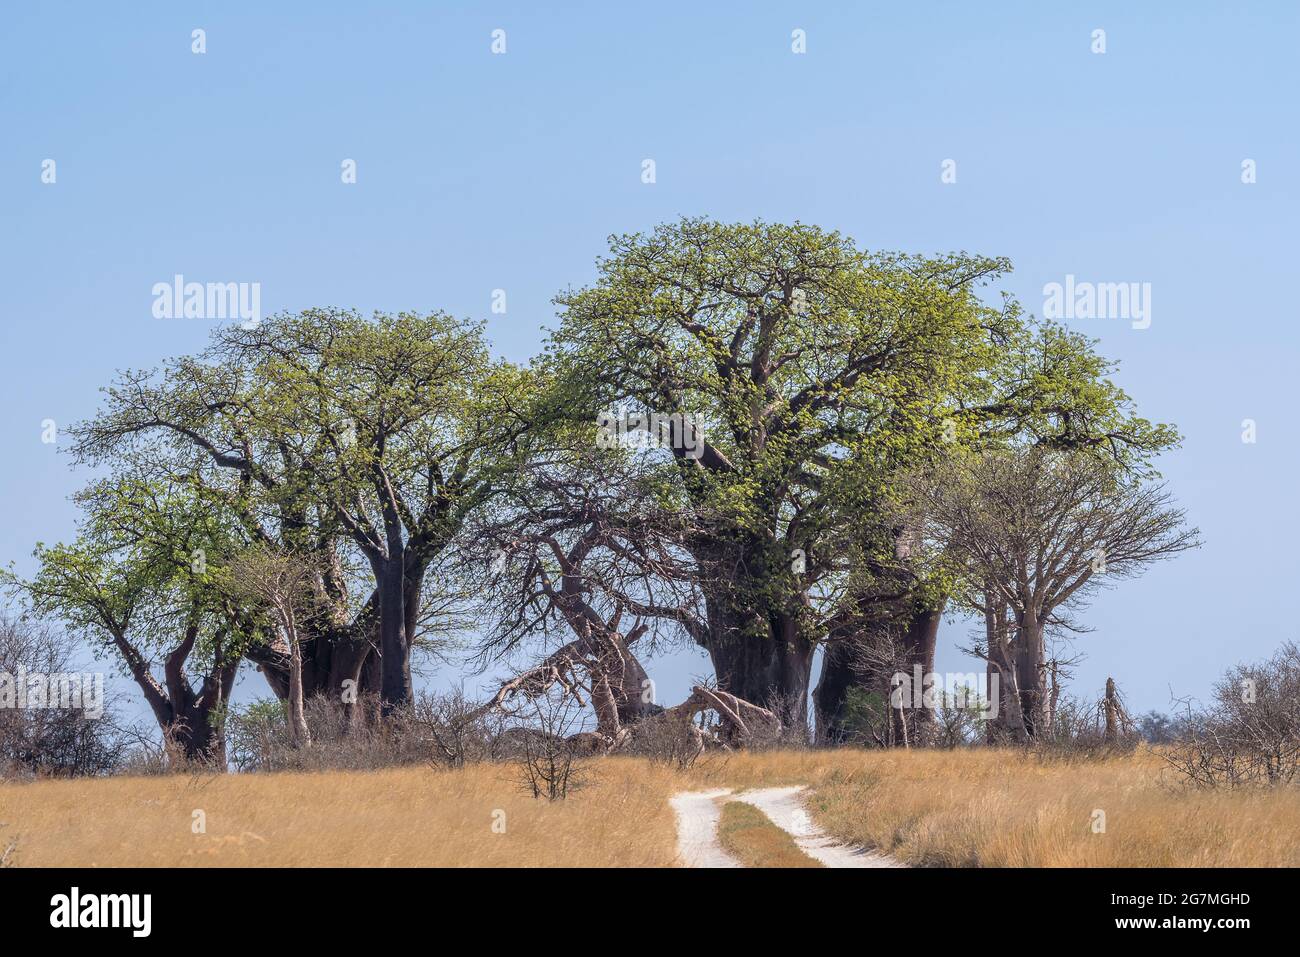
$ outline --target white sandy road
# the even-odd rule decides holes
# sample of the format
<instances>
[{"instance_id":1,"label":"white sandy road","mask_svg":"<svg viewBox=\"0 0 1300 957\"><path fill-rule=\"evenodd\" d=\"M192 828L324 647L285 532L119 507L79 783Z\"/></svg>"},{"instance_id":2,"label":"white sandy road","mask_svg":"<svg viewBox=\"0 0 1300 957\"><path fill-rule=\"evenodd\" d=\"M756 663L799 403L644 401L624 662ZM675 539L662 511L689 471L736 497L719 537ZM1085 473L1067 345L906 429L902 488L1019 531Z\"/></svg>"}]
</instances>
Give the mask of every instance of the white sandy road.
<instances>
[{"instance_id":1,"label":"white sandy road","mask_svg":"<svg viewBox=\"0 0 1300 957\"><path fill-rule=\"evenodd\" d=\"M740 862L723 850L718 841L717 833L721 810L715 799L732 793L728 788L718 790L680 793L671 798L670 802L677 816L678 845L679 857L685 867L741 867Z\"/></svg>"},{"instance_id":2,"label":"white sandy road","mask_svg":"<svg viewBox=\"0 0 1300 957\"><path fill-rule=\"evenodd\" d=\"M903 866L890 857L836 842L812 822L799 797L805 786L794 786L745 791L731 798L756 806L776 825L789 833L802 851L828 867L885 868ZM669 800L677 816L679 857L683 865L689 867L740 867L740 863L720 846L717 835L721 811L720 798L733 794L728 788L709 791L679 793Z\"/></svg>"}]
</instances>

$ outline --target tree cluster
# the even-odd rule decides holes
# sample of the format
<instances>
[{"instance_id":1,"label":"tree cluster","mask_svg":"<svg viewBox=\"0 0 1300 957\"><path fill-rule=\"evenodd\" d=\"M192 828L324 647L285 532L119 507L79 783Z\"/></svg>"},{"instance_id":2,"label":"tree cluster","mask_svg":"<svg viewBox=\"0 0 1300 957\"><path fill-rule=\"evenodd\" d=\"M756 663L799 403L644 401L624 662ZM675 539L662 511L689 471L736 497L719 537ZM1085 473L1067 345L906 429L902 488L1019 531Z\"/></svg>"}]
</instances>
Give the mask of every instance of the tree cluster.
<instances>
[{"instance_id":1,"label":"tree cluster","mask_svg":"<svg viewBox=\"0 0 1300 957\"><path fill-rule=\"evenodd\" d=\"M364 316L335 308L275 316L253 329L219 328L203 353L116 377L96 414L73 429L72 456L98 475L76 499L83 517L74 543L37 547L38 571L19 585L33 608L111 652L142 691L163 731L187 757L225 760L220 719L241 661L252 662L288 708L297 741L310 748L302 702L320 695L370 721L356 702L377 695L382 722L413 703L413 662L469 645L472 663L516 662L519 674L481 707L508 710L557 691L592 705L594 747L617 749L667 722L699 745L736 746L807 724L815 651L825 650L814 698L819 737L834 740L852 688L888 690L891 669L931 671L939 620L958 607L986 614L989 631L977 651L1014 687L1017 705L1002 718L1027 737L1051 722L1045 707L1043 637L1094 589L1195 543L1150 468L1154 456L1178 442L1175 429L1140 418L1087 338L1025 316L1012 298L985 295L1010 264L998 258L865 253L843 236L811 226L683 220L643 234L614 237L593 284L558 296L559 321L540 356L525 366L493 359L482 328L439 313ZM706 649L717 679L679 706L662 706L642 660L679 641Z\"/></svg>"}]
</instances>

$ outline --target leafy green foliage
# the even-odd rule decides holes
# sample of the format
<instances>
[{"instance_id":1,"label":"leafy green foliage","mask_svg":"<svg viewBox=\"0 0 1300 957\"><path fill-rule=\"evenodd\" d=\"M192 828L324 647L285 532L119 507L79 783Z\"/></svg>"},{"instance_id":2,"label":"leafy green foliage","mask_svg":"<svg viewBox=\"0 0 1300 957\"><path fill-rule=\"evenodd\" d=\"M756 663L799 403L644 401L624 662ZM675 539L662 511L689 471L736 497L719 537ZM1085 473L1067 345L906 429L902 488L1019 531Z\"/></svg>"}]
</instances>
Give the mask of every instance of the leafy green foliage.
<instances>
[{"instance_id":1,"label":"leafy green foliage","mask_svg":"<svg viewBox=\"0 0 1300 957\"><path fill-rule=\"evenodd\" d=\"M799 224L725 224L687 218L644 235L615 236L595 286L559 296L564 318L547 351L558 384L553 409L576 427L605 409L622 407L699 416L707 422L704 452L697 460L678 452L666 463L695 517L701 575L727 584L729 604L748 611L760 633L775 615L824 622L845 597L898 578L897 529L881 522L902 472L961 450L1026 438L1046 445L1097 449L1136 469L1177 439L1172 429L1134 417L1128 397L1105 378L1112 366L1094 354L1089 341L1055 326L1030 324L1009 297L992 307L979 298L979 287L1007 273L1008 261L959 253L933 257L861 252L842 235ZM938 569L912 569L913 586L943 588Z\"/></svg>"}]
</instances>

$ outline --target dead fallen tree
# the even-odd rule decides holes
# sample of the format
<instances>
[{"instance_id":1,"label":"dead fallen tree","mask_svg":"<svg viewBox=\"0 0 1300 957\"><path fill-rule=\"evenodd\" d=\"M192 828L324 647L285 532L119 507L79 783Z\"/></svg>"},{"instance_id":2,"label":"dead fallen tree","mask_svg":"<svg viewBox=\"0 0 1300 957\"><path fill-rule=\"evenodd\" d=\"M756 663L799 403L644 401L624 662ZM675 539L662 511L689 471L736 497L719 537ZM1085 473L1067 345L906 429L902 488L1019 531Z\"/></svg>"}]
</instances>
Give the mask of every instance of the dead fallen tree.
<instances>
[{"instance_id":1,"label":"dead fallen tree","mask_svg":"<svg viewBox=\"0 0 1300 957\"><path fill-rule=\"evenodd\" d=\"M493 712L508 718L522 718L549 694L592 707L596 727L569 736L588 753L647 753L687 763L708 747L735 749L775 739L782 725L775 713L727 692L696 686L684 702L668 708L655 703L654 686L632 649L639 641L652 646L659 631L696 636L699 631L694 571L683 549L680 516L661 501L655 485L632 457L582 446L537 464L503 498L496 512L473 527L467 560L487 569L480 594L496 624L483 652L492 657L523 642L552 634L558 624L575 637L533 666L503 683L491 698L470 715L471 720ZM506 746L536 744L539 727L520 726L502 735Z\"/></svg>"},{"instance_id":2,"label":"dead fallen tree","mask_svg":"<svg viewBox=\"0 0 1300 957\"><path fill-rule=\"evenodd\" d=\"M783 727L775 712L718 689L695 686L686 701L672 707L630 707L628 675L646 675L625 641L616 633L604 636L603 648L593 649L589 640L578 639L557 650L536 666L503 683L490 700L468 714L471 721L494 711L508 716L518 713L520 704L535 701L558 689L584 706L590 702L596 715L596 729L569 736L586 753L655 752L687 764L708 748L731 750L762 745L777 739ZM540 733L537 729L519 728L502 736L504 741ZM637 682L637 699L644 697Z\"/></svg>"}]
</instances>

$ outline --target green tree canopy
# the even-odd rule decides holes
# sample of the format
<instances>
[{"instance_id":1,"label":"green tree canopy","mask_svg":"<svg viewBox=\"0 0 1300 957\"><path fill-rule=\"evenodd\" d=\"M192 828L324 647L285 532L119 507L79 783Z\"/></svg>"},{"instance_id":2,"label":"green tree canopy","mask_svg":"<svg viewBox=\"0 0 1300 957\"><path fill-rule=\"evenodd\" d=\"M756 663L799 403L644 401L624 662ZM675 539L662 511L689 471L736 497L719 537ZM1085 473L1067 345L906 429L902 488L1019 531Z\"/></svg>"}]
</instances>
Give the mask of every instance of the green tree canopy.
<instances>
[{"instance_id":1,"label":"green tree canopy","mask_svg":"<svg viewBox=\"0 0 1300 957\"><path fill-rule=\"evenodd\" d=\"M1092 352L1090 341L1049 325L1034 325L1008 295L991 306L978 293L1009 270L1008 261L959 253L932 257L859 251L845 236L804 225L726 224L686 218L652 232L614 237L596 284L558 297L563 319L547 350L561 385L553 409L575 423L617 407L696 417L706 424L698 456L679 443L666 466L676 474L696 524L690 546L708 590L708 647L722 686L758 702L774 693L802 700L815 644L846 610L843 576L894 560L897 529L881 528L881 505L905 469L959 449L1023 438L1048 445L1096 448L1137 469L1177 436L1136 416L1127 397L1105 378L1111 367Z\"/></svg>"}]
</instances>

